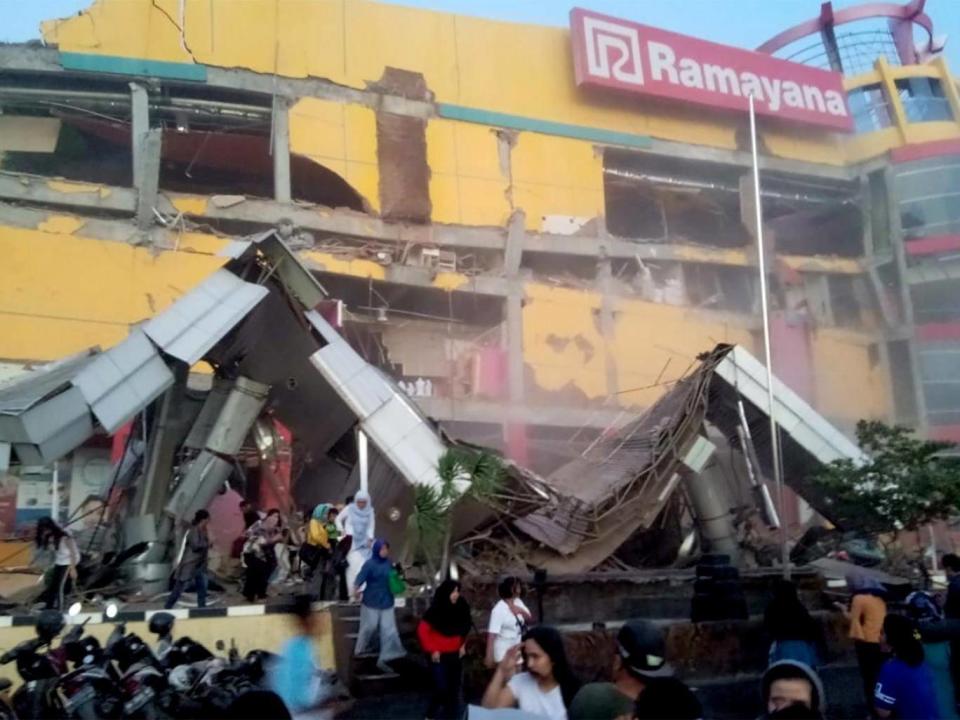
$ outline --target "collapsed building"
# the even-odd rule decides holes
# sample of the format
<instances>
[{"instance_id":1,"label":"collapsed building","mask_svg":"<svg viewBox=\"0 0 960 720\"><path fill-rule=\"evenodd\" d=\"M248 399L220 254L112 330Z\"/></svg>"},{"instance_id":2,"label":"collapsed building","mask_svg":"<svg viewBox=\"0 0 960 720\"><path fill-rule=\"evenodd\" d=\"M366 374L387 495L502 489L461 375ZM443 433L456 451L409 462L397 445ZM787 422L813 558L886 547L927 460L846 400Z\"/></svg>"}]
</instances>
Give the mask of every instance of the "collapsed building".
<instances>
[{"instance_id":1,"label":"collapsed building","mask_svg":"<svg viewBox=\"0 0 960 720\"><path fill-rule=\"evenodd\" d=\"M98 493L111 482L111 444L90 433L93 420L109 434L129 411L103 422L114 401L67 380L128 342L154 385L136 391L150 423L171 375L212 426L220 403L247 407L252 429L212 441L204 424L166 448L151 448L142 429L113 448L170 460L184 444L196 479L227 475L236 457L261 499L300 505L344 494L359 481L356 425L369 408L307 360L327 342L347 349L423 433L417 473L382 458L390 443L371 434L370 483L420 482L449 437L502 451L524 486L547 493L550 511L514 508L515 525L547 564L577 557L576 567L597 567L629 536L661 517L672 490L702 480L717 433L741 448L738 404L701 402L705 394L723 398L722 370L762 348L747 123L743 97L664 94L642 96L642 64L629 68L585 55L588 14L574 15L571 30L495 22L360 0L309 4L300 11L264 1L93 0L87 12L43 25L43 44L0 46L0 324L0 375L13 378L77 352L57 380L90 409L61 448L18 439L6 443L13 459L37 469L86 439L55 471L72 486L64 502L48 497L53 469L8 474L0 521L8 535L53 508L68 517L85 498L72 483L87 476ZM949 202L960 156L960 97L921 1L875 10L831 10L774 38L749 56L792 78L811 75L829 92L846 94L845 115L764 104L759 120L762 217L772 262L774 371L804 407L848 435L861 417L912 423L934 438L956 439L960 408L950 377L960 315L954 290L959 205ZM231 275L270 292L258 299L219 290L195 319L214 323L213 309L235 302L234 328L202 326L214 344L177 355L167 347L160 320L213 279ZM237 276L229 268L247 261L234 241L263 236L256 248L279 242L310 275L311 297L296 296L304 311L316 311L344 345L290 317L285 278ZM787 477L800 492L808 458L824 459L808 436L791 457ZM138 489L138 513L157 515L169 486L147 482ZM810 514L795 498L780 519L795 533ZM751 428L758 447L737 461L766 472L760 428ZM602 47L651 33L623 22ZM389 497L379 507L404 515L403 498ZM257 459L267 446L283 449L276 464ZM49 388L33 388L25 400L44 399ZM628 495L643 513L619 509ZM871 22L869 34L846 31Z\"/></svg>"},{"instance_id":2,"label":"collapsed building","mask_svg":"<svg viewBox=\"0 0 960 720\"><path fill-rule=\"evenodd\" d=\"M300 489L338 498L359 488L369 489L378 507L378 533L399 547L404 544L418 486L439 488L441 456L457 444L419 411L399 385L363 359L322 315L342 311L274 230L248 240L232 241L223 251L227 264L112 348L88 350L23 374L0 388L0 436L6 465L41 466L55 463L98 434L124 439L105 498L114 505L107 519L101 514L96 531L118 537L117 551L138 547L132 567L134 595L162 592L171 571L171 549L195 512L205 508L232 483L245 490L248 472L237 465L245 447L259 452L271 484L277 456L271 425L276 421L301 441L295 452L303 457L329 456L336 446L348 474L339 487L331 476ZM772 473L759 459L771 442L758 427L765 416L766 377L764 367L743 348L723 345L703 355L697 367L636 420L592 444L581 456L542 478L509 462L502 483L484 509L461 503L455 509L456 536L462 562L500 561L466 539L473 531L512 525L526 540L515 544L504 560L562 575L597 569L640 531L649 530L684 480L690 518L698 524L703 548L739 556L732 499L717 472L710 428L747 469L767 525L780 525L762 477ZM825 462L860 456L855 446L778 380L774 412L795 487ZM213 378L205 392L189 385L189 369L202 361L212 368ZM295 506L289 493L273 488L288 512ZM480 546L491 543L488 529Z\"/></svg>"}]
</instances>

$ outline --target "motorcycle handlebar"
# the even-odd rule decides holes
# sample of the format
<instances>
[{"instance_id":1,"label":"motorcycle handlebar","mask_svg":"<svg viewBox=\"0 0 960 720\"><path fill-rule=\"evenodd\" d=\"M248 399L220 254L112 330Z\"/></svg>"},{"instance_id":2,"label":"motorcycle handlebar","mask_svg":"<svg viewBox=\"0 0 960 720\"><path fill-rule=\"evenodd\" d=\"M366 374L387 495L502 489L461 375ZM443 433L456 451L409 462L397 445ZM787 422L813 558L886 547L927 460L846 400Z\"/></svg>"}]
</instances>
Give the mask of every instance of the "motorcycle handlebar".
<instances>
[{"instance_id":1,"label":"motorcycle handlebar","mask_svg":"<svg viewBox=\"0 0 960 720\"><path fill-rule=\"evenodd\" d=\"M22 642L10 650L0 655L0 664L5 665L16 660L21 653L28 652L32 652L37 650L46 643L39 638L33 638Z\"/></svg>"}]
</instances>

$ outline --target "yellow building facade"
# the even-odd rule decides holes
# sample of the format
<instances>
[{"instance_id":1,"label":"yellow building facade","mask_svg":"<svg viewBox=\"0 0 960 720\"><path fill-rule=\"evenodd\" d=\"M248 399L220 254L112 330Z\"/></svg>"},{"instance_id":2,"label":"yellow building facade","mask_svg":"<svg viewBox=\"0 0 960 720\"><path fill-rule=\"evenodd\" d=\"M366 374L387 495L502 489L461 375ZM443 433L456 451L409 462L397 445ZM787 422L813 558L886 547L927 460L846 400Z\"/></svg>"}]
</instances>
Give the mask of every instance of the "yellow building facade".
<instances>
[{"instance_id":1,"label":"yellow building facade","mask_svg":"<svg viewBox=\"0 0 960 720\"><path fill-rule=\"evenodd\" d=\"M482 408L482 400L507 400L522 424L603 427L622 413L649 406L700 354L719 342L739 343L761 355L759 308L754 287L756 256L738 183L750 171L744 115L584 91L575 82L568 29L527 26L356 0L93 0L89 10L42 26L51 71L93 84L107 80L142 83L149 97L150 128L162 128L164 160L178 133L192 135L193 115L180 126L182 101L222 103L218 113L256 93L266 106L267 123L252 131L295 164L292 198L261 197L212 185L163 185L153 208L162 220L132 225L139 196L131 184L5 165L0 189L0 362L9 366L49 361L94 345L112 345L224 263L218 252L231 237L285 218L314 237L302 254L362 325L379 310L425 325L437 336L449 370L409 373L390 364L399 377L430 374L444 393L424 399L424 408L452 422L496 425L498 412ZM803 358L786 356L784 376L824 415L849 429L859 419L911 416L896 404L902 368L893 357L904 339L905 314L884 304L900 302L898 284L870 274L878 264L877 235L890 231L866 210L871 173L882 173L892 150L930 142L960 140L958 85L943 60L897 68L880 58L871 71L845 78L845 88L877 87L890 100L890 125L855 134L760 122L763 171L791 190L778 193L784 214L770 218L774 236L795 238L776 248L775 265L783 273L779 315L787 329L801 322ZM841 231L844 251L806 250L791 220L817 210L837 191L866 218ZM952 120L912 122L901 104L897 82L907 78L935 78L952 110ZM351 210L298 196L297 167L320 166L340 180L359 199ZM484 395L475 384L463 390L462 362L480 347L500 348L506 363L504 387ZM124 116L83 136L107 138L117 127L136 138L136 118ZM787 208L806 185L816 209ZM676 229L692 217L704 217L702 232ZM636 221L637 238L612 229ZM417 217L396 206L418 199ZM565 420L565 407L588 411ZM640 230L654 226L659 234L646 238Z\"/></svg>"}]
</instances>

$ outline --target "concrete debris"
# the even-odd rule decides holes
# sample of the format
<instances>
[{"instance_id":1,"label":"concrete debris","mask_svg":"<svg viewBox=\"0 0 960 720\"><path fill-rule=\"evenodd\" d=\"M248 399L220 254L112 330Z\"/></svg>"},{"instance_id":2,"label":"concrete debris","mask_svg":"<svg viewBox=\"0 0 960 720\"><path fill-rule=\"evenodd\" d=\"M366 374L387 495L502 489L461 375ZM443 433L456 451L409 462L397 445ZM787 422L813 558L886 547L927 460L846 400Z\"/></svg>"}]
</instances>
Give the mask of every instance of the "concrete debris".
<instances>
[{"instance_id":1,"label":"concrete debris","mask_svg":"<svg viewBox=\"0 0 960 720\"><path fill-rule=\"evenodd\" d=\"M762 364L741 346L720 345L700 358L699 365L673 386L654 406L620 429L602 436L575 459L543 479L556 498L512 522L524 539L501 532L479 542L472 549L479 555L492 553L525 558L529 564L558 574L583 573L599 567L638 531L650 528L677 489L684 488L704 545L732 554L737 552L736 513L718 508L734 508L734 501L723 496L722 478L717 476L716 446L706 438L719 434L739 456L759 457L760 473L770 478L765 369ZM843 457L859 460L862 451L776 378L774 414L780 427L785 464L790 468L787 484L828 519L830 506L817 496L807 478L822 464ZM757 453L746 453L740 442L741 417L748 421ZM681 482L685 476L698 482Z\"/></svg>"},{"instance_id":2,"label":"concrete debris","mask_svg":"<svg viewBox=\"0 0 960 720\"><path fill-rule=\"evenodd\" d=\"M210 197L210 203L219 208L228 208L233 207L242 203L246 200L246 197L242 195L214 195Z\"/></svg>"}]
</instances>

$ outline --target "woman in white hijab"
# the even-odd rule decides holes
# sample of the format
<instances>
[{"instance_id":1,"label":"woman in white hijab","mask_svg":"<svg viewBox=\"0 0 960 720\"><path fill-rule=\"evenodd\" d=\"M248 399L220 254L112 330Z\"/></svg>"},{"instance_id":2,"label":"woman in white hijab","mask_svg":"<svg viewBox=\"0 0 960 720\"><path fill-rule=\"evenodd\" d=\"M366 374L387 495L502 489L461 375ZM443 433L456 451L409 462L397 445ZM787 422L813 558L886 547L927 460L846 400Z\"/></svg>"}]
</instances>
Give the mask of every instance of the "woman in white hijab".
<instances>
[{"instance_id":1,"label":"woman in white hijab","mask_svg":"<svg viewBox=\"0 0 960 720\"><path fill-rule=\"evenodd\" d=\"M356 495L354 499L337 517L336 521L341 531L342 536L348 536L352 538L350 551L347 557L348 567L346 573L347 584L348 588L353 588L355 580L366 560L370 559L375 530L375 513L371 503L369 494L361 489Z\"/></svg>"}]
</instances>

